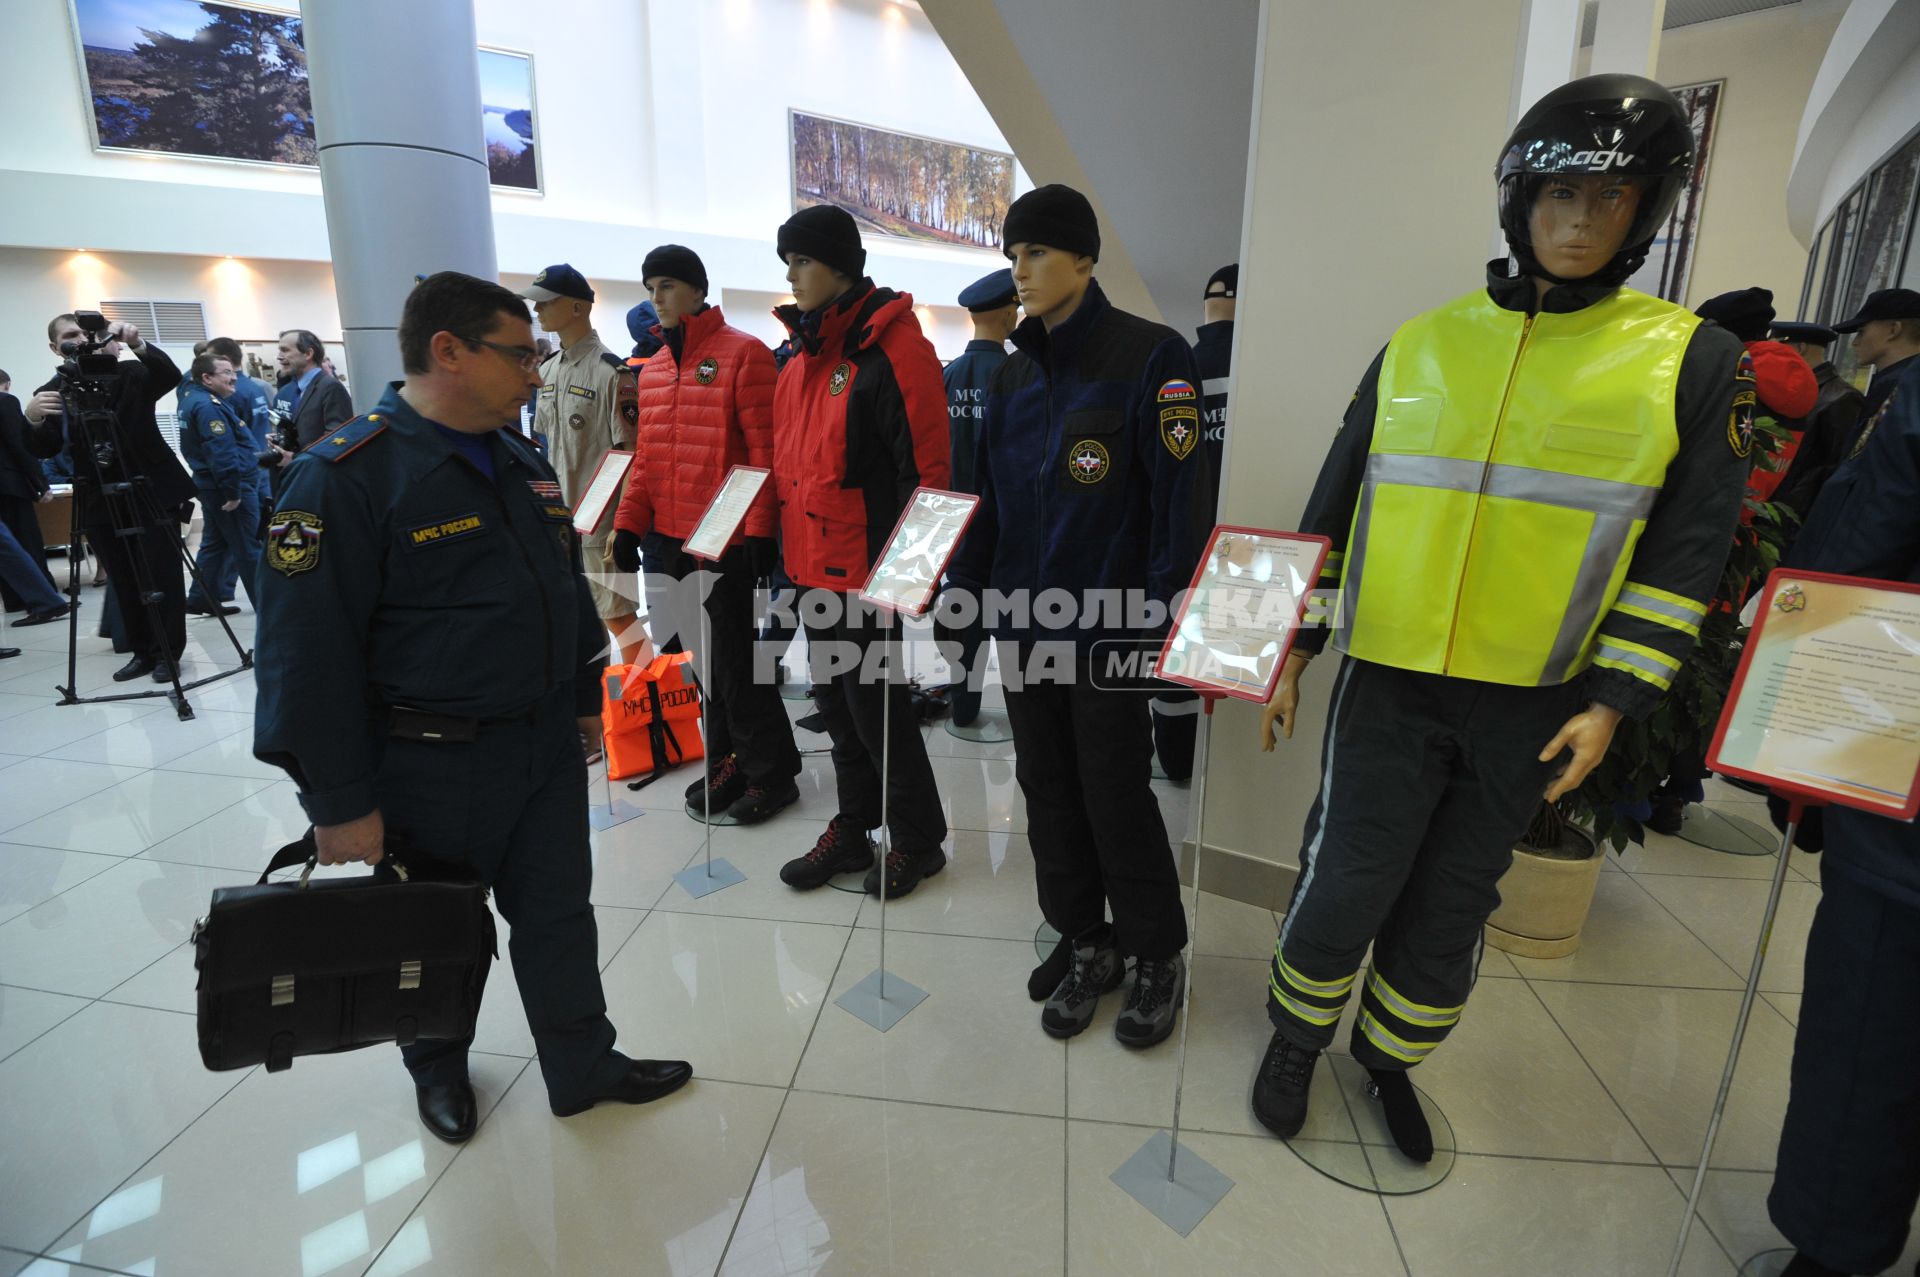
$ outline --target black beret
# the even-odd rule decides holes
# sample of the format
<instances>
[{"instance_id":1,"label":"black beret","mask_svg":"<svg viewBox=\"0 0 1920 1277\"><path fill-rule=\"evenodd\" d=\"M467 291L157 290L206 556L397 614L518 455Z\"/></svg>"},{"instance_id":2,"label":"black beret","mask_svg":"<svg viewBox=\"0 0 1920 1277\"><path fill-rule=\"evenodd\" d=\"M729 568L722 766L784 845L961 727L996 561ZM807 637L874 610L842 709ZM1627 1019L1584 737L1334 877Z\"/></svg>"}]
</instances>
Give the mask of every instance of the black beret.
<instances>
[{"instance_id":1,"label":"black beret","mask_svg":"<svg viewBox=\"0 0 1920 1277\"><path fill-rule=\"evenodd\" d=\"M1749 288L1721 294L1709 299L1696 308L1696 314L1702 318L1714 321L1744 342L1764 340L1775 315L1771 290L1757 287Z\"/></svg>"}]
</instances>

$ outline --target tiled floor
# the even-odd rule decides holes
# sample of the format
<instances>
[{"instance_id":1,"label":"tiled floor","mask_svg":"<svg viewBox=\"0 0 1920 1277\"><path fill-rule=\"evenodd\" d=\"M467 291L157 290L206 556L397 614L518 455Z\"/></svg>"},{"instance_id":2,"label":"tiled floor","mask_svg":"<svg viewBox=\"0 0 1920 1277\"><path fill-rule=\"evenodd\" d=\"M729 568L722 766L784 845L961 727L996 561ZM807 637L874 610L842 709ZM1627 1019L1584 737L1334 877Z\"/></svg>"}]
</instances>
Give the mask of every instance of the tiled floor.
<instances>
[{"instance_id":1,"label":"tiled floor","mask_svg":"<svg viewBox=\"0 0 1920 1277\"><path fill-rule=\"evenodd\" d=\"M1034 959L1033 869L1008 746L977 746L928 729L952 833L949 870L888 910L887 967L932 996L885 1036L832 1004L878 961L878 904L850 891L791 892L776 880L780 862L810 845L834 809L828 760L809 756L799 805L762 828L716 831L713 849L747 873L747 882L695 902L671 878L703 850L702 828L679 813L679 778L631 796L644 813L595 836L596 901L606 997L629 1053L690 1058L698 1080L668 1102L553 1119L508 972L495 973L478 1033L474 1078L489 1113L474 1141L455 1151L420 1130L400 1063L386 1049L300 1061L290 1073L206 1073L195 1052L190 928L214 886L250 879L268 851L304 828L290 783L250 758L251 677L243 675L195 693L196 719L180 723L162 701L85 708L52 706L65 633L52 626L11 635L29 654L0 664L0 1277L106 1271L149 1274L960 1273L1662 1274L1748 964L1770 864L1658 839L1607 866L1582 951L1558 962L1488 955L1470 1013L1417 1079L1450 1118L1460 1151L1450 1178L1427 1194L1382 1199L1326 1179L1251 1120L1247 1086L1268 1032L1261 1005L1275 916L1213 895L1203 897L1181 1115L1192 1148L1236 1182L1223 1204L1184 1241L1107 1178L1173 1111L1174 1043L1137 1055L1112 1041L1113 999L1070 1045L1046 1039L1022 987ZM1777 1240L1763 1209L1799 1000L1798 958L1817 891L1818 860L1797 857L1707 1196L1682 1272L1726 1277ZM83 639L81 686L102 687L119 660ZM1171 828L1186 827L1187 791L1156 782ZM218 627L195 620L195 669L207 669ZM1754 811L1746 795L1715 788L1719 809Z\"/></svg>"}]
</instances>

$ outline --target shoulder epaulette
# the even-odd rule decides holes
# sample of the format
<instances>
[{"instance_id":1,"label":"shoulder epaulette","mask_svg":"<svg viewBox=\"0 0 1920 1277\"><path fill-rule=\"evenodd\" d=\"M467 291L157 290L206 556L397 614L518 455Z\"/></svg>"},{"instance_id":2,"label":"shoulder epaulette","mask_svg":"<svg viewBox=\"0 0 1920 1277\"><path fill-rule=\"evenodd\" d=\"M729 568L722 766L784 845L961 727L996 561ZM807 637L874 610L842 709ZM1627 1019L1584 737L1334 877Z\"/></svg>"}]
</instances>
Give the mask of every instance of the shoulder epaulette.
<instances>
[{"instance_id":1,"label":"shoulder epaulette","mask_svg":"<svg viewBox=\"0 0 1920 1277\"><path fill-rule=\"evenodd\" d=\"M605 364L617 371L624 371L627 366L626 361L611 352L603 351L600 357Z\"/></svg>"},{"instance_id":2,"label":"shoulder epaulette","mask_svg":"<svg viewBox=\"0 0 1920 1277\"><path fill-rule=\"evenodd\" d=\"M317 440L305 449L304 453L337 463L366 445L388 428L388 420L381 414L374 413L351 419L329 434Z\"/></svg>"}]
</instances>

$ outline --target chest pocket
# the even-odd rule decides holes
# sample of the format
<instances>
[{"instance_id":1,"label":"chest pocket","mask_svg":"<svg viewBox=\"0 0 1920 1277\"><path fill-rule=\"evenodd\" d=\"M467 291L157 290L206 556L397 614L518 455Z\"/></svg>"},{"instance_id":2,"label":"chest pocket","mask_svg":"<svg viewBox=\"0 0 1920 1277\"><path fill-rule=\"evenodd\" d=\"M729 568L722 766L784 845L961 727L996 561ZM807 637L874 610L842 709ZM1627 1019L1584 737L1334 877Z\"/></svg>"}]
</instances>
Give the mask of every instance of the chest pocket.
<instances>
[{"instance_id":1,"label":"chest pocket","mask_svg":"<svg viewBox=\"0 0 1920 1277\"><path fill-rule=\"evenodd\" d=\"M1126 414L1118 408L1098 408L1070 411L1062 415L1062 438L1063 456L1060 465L1059 486L1068 490L1095 494L1121 482L1130 457L1130 443L1122 433Z\"/></svg>"},{"instance_id":2,"label":"chest pocket","mask_svg":"<svg viewBox=\"0 0 1920 1277\"><path fill-rule=\"evenodd\" d=\"M506 543L498 508L475 507L439 510L426 515L403 514L395 521L393 575L405 604L428 609L497 602L506 590L506 556L514 552Z\"/></svg>"}]
</instances>

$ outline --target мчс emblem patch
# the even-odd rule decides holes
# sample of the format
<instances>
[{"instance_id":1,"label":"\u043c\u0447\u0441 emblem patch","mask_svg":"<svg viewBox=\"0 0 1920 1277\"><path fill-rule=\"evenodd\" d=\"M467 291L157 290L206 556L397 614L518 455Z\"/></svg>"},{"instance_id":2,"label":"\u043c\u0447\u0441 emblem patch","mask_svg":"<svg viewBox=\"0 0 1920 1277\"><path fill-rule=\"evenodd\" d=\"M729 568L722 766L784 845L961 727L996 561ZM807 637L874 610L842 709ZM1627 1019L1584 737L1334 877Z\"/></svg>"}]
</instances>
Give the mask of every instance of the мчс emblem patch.
<instances>
[{"instance_id":1,"label":"\u043c\u0447\u0441 emblem patch","mask_svg":"<svg viewBox=\"0 0 1920 1277\"><path fill-rule=\"evenodd\" d=\"M1728 439L1730 448L1737 457L1746 458L1751 454L1754 439L1756 395L1753 390L1742 390L1735 395L1728 423Z\"/></svg>"},{"instance_id":2,"label":"\u043c\u0447\u0441 emblem patch","mask_svg":"<svg viewBox=\"0 0 1920 1277\"><path fill-rule=\"evenodd\" d=\"M407 529L408 542L412 549L441 544L482 532L486 526L478 513L468 513L435 521Z\"/></svg>"},{"instance_id":3,"label":"\u043c\u0447\u0441 emblem patch","mask_svg":"<svg viewBox=\"0 0 1920 1277\"><path fill-rule=\"evenodd\" d=\"M1110 456L1105 446L1092 439L1083 439L1073 445L1069 452L1067 464L1068 472L1075 481L1084 484L1095 484L1105 478L1110 469Z\"/></svg>"},{"instance_id":4,"label":"\u043c\u0447\u0441 emblem patch","mask_svg":"<svg viewBox=\"0 0 1920 1277\"><path fill-rule=\"evenodd\" d=\"M265 544L267 566L288 576L300 574L317 566L323 529L322 521L312 513L295 510L281 510L274 514L268 528Z\"/></svg>"},{"instance_id":5,"label":"\u043c\u0447\u0441 emblem patch","mask_svg":"<svg viewBox=\"0 0 1920 1277\"><path fill-rule=\"evenodd\" d=\"M1162 440L1170 454L1177 460L1184 460L1193 450L1201 435L1197 409L1191 405L1173 404L1161 408L1159 414L1159 429Z\"/></svg>"},{"instance_id":6,"label":"\u043c\u0447\u0441 emblem patch","mask_svg":"<svg viewBox=\"0 0 1920 1277\"><path fill-rule=\"evenodd\" d=\"M698 366L696 372L697 381L703 385L710 385L716 378L719 368L717 359L709 357L702 360Z\"/></svg>"},{"instance_id":7,"label":"\u043c\u0447\u0441 emblem patch","mask_svg":"<svg viewBox=\"0 0 1920 1277\"><path fill-rule=\"evenodd\" d=\"M849 362L843 361L833 369L829 383L829 391L831 395L838 396L847 388L852 376L852 367Z\"/></svg>"}]
</instances>

